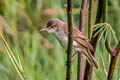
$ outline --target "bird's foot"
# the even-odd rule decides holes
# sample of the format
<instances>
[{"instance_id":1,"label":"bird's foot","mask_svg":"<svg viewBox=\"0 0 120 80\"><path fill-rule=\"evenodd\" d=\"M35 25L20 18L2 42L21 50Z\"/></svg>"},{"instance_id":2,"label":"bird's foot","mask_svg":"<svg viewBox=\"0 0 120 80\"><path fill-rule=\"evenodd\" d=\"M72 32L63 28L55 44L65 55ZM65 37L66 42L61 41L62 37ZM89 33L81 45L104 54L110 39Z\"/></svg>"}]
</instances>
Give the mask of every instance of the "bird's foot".
<instances>
[{"instance_id":1,"label":"bird's foot","mask_svg":"<svg viewBox=\"0 0 120 80\"><path fill-rule=\"evenodd\" d=\"M67 61L63 64L66 66L67 66ZM72 60L71 63L74 64L74 60Z\"/></svg>"}]
</instances>

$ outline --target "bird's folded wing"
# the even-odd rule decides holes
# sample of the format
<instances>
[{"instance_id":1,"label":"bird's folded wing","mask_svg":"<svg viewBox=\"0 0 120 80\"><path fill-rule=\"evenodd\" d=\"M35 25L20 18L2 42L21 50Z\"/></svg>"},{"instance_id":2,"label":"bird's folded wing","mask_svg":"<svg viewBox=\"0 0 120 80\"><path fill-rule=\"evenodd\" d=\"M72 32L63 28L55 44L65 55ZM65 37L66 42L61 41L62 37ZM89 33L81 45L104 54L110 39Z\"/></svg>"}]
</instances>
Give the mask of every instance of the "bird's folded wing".
<instances>
[{"instance_id":1,"label":"bird's folded wing","mask_svg":"<svg viewBox=\"0 0 120 80\"><path fill-rule=\"evenodd\" d=\"M78 38L78 37L84 40L89 41L91 41L82 33L84 32L81 32L76 28L73 26L72 28L73 30L73 34L74 32L73 37ZM68 36L68 27L64 27L65 32ZM63 25L67 26L69 25L65 24Z\"/></svg>"},{"instance_id":2,"label":"bird's folded wing","mask_svg":"<svg viewBox=\"0 0 120 80\"><path fill-rule=\"evenodd\" d=\"M94 50L91 44L88 42L80 38L73 38L76 42L83 46L92 51L94 51Z\"/></svg>"},{"instance_id":3,"label":"bird's folded wing","mask_svg":"<svg viewBox=\"0 0 120 80\"><path fill-rule=\"evenodd\" d=\"M76 38L80 38L89 42L90 40L82 33L84 32L81 32L77 29L74 27L73 28L73 37Z\"/></svg>"},{"instance_id":4,"label":"bird's folded wing","mask_svg":"<svg viewBox=\"0 0 120 80\"><path fill-rule=\"evenodd\" d=\"M81 32L73 26L73 40L74 40L85 47L93 51L94 51L94 50L91 44L90 45L90 40ZM68 28L64 27L66 29L64 29L66 34L68 35Z\"/></svg>"}]
</instances>

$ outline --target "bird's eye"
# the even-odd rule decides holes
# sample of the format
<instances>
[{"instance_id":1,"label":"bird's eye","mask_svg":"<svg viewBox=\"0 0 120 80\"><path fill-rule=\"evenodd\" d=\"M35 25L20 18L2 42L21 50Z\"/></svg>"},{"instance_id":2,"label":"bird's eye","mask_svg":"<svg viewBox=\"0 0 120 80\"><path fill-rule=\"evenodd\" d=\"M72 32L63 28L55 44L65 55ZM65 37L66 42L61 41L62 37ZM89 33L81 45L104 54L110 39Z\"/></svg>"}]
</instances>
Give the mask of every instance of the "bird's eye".
<instances>
[{"instance_id":1,"label":"bird's eye","mask_svg":"<svg viewBox=\"0 0 120 80\"><path fill-rule=\"evenodd\" d=\"M50 26L53 28L54 26L55 25Z\"/></svg>"},{"instance_id":2,"label":"bird's eye","mask_svg":"<svg viewBox=\"0 0 120 80\"><path fill-rule=\"evenodd\" d=\"M53 28L57 25L55 24L50 27Z\"/></svg>"}]
</instances>

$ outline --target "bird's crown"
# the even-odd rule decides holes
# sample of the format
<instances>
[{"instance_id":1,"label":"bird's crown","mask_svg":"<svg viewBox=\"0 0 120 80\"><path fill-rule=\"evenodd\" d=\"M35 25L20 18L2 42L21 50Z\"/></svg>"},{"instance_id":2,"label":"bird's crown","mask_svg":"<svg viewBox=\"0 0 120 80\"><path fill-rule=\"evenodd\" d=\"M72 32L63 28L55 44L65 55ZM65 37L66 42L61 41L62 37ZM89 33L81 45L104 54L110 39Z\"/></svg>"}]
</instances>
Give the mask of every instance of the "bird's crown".
<instances>
[{"instance_id":1,"label":"bird's crown","mask_svg":"<svg viewBox=\"0 0 120 80\"><path fill-rule=\"evenodd\" d=\"M47 28L51 27L55 27L56 25L56 27L61 25L63 22L58 19L51 19L49 20L48 20L47 24Z\"/></svg>"}]
</instances>

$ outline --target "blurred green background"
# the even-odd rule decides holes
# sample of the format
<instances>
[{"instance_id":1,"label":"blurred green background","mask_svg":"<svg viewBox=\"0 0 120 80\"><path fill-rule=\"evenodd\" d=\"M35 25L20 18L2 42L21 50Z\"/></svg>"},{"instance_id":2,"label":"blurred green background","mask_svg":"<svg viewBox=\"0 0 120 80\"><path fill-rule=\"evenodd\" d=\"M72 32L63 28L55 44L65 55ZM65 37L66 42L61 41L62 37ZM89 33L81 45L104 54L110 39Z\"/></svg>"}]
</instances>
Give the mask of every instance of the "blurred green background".
<instances>
[{"instance_id":1,"label":"blurred green background","mask_svg":"<svg viewBox=\"0 0 120 80\"><path fill-rule=\"evenodd\" d=\"M3 34L7 42L14 53L15 56L17 52L20 57L23 66L25 71L25 75L27 80L65 80L66 72L66 67L64 64L66 60L66 55L64 50L57 41L54 36L45 32L40 33L39 30L44 26L46 26L46 22L51 18L57 18L65 22L67 22L67 16L65 10L66 0L0 0L0 11L2 27L1 25L0 30ZM20 79L11 62L6 52L0 38L0 80L20 80ZM109 61L108 55L109 55L105 48L103 39L102 41L101 39L96 51L96 58L99 63L100 68L98 72L95 68L93 72L92 80L106 80L107 78L104 70L102 58L104 59L104 63L107 71L108 71ZM117 39L120 40L120 0L108 0L108 23L110 23L116 33ZM79 10L81 5L81 0L73 0L73 22L76 27L78 27L79 21ZM74 58L74 61L72 69L72 80L76 80L77 78L77 54ZM114 78L116 80L120 77L120 69L116 69L120 66L120 59L118 56L118 61L116 67ZM96 19L97 1L98 0L94 0L93 25L94 25ZM88 11L87 12L86 21L86 25L84 33L85 33L86 37L88 32L87 26L88 28ZM111 36L111 45L115 48L116 44L113 38ZM85 59L84 61L84 68L85 66ZM88 6L87 5L87 10L88 10ZM101 55L103 56L101 59Z\"/></svg>"}]
</instances>

